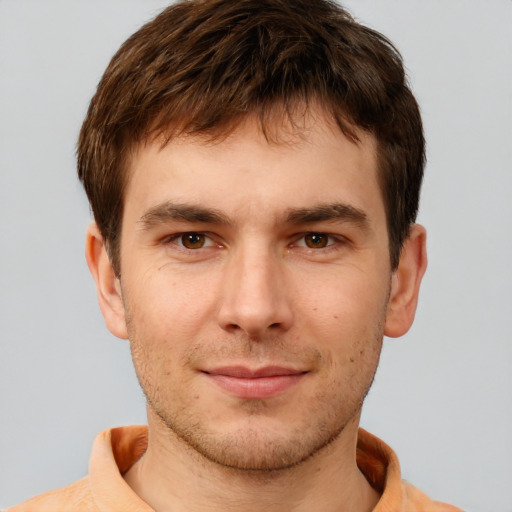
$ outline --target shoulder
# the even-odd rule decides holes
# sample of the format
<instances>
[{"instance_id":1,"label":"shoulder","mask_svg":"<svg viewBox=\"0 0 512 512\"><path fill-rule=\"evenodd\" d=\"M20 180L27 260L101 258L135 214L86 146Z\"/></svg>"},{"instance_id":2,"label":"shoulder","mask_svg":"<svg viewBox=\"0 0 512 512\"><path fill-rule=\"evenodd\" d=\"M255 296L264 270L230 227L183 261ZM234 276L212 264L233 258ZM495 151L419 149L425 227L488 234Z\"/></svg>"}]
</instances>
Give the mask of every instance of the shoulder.
<instances>
[{"instance_id":1,"label":"shoulder","mask_svg":"<svg viewBox=\"0 0 512 512\"><path fill-rule=\"evenodd\" d=\"M463 510L455 506L430 499L427 495L412 485L405 481L402 481L403 494L404 498L404 512L409 510L413 511L430 512L463 512Z\"/></svg>"},{"instance_id":2,"label":"shoulder","mask_svg":"<svg viewBox=\"0 0 512 512\"><path fill-rule=\"evenodd\" d=\"M357 462L360 469L371 485L381 493L381 498L373 512L463 512L460 508L433 500L417 488L402 479L400 465L397 457L393 450L380 439L360 428L358 437L357 454Z\"/></svg>"},{"instance_id":3,"label":"shoulder","mask_svg":"<svg viewBox=\"0 0 512 512\"><path fill-rule=\"evenodd\" d=\"M48 492L32 498L20 504L6 510L5 512L68 512L71 510L77 511L86 510L89 512L94 512L97 508L91 492L88 477L84 477L76 482L63 488Z\"/></svg>"}]
</instances>

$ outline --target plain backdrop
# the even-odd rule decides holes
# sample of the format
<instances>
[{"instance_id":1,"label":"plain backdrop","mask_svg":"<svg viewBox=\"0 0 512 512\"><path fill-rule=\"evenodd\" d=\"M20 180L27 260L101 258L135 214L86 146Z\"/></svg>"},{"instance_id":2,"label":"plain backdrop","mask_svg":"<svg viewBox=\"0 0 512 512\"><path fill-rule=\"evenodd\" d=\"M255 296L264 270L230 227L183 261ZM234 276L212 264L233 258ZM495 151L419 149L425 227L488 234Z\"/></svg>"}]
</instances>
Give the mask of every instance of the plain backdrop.
<instances>
[{"instance_id":1,"label":"plain backdrop","mask_svg":"<svg viewBox=\"0 0 512 512\"><path fill-rule=\"evenodd\" d=\"M416 322L410 332L400 340L386 340L380 367L363 414L362 425L388 442L400 456L404 477L437 499L454 503L473 512L512 512L512 443L510 437L512 418L512 336L512 128L512 1L506 0L352 0L345 3L358 19L387 35L402 51L411 82L422 109L428 146L428 160L419 220L428 227L430 264L424 282ZM96 433L111 426L145 422L144 400L132 370L127 342L116 339L106 331L83 255L84 231L90 219L87 201L75 177L75 140L89 101L110 57L126 37L168 3L160 0L0 0L0 507L7 507L38 493L70 483L86 474L91 444Z\"/></svg>"}]
</instances>

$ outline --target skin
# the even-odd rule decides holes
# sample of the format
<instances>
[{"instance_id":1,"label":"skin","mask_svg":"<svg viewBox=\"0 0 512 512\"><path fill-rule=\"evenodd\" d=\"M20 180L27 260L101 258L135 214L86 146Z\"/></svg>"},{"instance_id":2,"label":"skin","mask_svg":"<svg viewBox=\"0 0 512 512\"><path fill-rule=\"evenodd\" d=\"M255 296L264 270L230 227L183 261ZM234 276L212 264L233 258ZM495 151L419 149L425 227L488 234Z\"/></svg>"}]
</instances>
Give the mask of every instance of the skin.
<instances>
[{"instance_id":1,"label":"skin","mask_svg":"<svg viewBox=\"0 0 512 512\"><path fill-rule=\"evenodd\" d=\"M118 337L129 338L136 372L148 402L149 445L146 453L124 477L128 484L156 510L284 510L297 511L372 510L379 498L356 466L355 452L361 407L377 368L383 335L400 336L408 330L413 321L421 278L426 267L425 230L413 225L397 270L391 272L384 204L377 180L375 139L363 132L357 145L332 126L320 110L307 112L301 134L282 124L279 144L267 142L254 119L249 118L228 137L216 144L197 137L177 138L163 148L157 141L138 147L130 166L121 237L121 276L116 278L97 227L92 224L87 235L87 260L97 285L99 302L109 330ZM240 379L223 375L225 367L252 371L284 367L293 376Z\"/></svg>"}]
</instances>

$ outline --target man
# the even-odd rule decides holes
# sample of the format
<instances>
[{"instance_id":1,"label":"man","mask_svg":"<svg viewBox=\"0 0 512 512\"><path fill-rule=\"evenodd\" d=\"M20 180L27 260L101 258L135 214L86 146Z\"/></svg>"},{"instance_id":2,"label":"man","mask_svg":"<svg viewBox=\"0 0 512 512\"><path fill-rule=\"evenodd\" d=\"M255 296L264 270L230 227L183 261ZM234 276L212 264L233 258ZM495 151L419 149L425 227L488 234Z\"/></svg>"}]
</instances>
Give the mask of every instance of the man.
<instances>
[{"instance_id":1,"label":"man","mask_svg":"<svg viewBox=\"0 0 512 512\"><path fill-rule=\"evenodd\" d=\"M94 213L95 223L88 229L86 254L106 324L115 336L129 339L136 372L147 399L148 427L125 427L102 432L95 441L88 476L66 488L34 498L11 510L304 511L453 511L458 509L433 501L401 478L397 457L381 440L358 428L362 405L377 368L383 336L402 336L413 322L421 279L426 267L425 230L415 223L424 162L424 144L418 107L405 81L401 59L392 45L381 35L354 22L339 6L322 0L194 0L173 5L131 37L114 56L99 85L82 128L78 146L78 171Z\"/></svg>"}]
</instances>

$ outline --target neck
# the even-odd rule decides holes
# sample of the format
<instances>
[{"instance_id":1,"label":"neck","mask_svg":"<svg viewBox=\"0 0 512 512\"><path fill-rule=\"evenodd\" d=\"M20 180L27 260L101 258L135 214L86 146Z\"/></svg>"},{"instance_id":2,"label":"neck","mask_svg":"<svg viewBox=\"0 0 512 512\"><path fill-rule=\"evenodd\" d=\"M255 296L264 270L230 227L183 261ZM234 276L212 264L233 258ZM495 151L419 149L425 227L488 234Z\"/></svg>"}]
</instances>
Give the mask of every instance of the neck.
<instances>
[{"instance_id":1,"label":"neck","mask_svg":"<svg viewBox=\"0 0 512 512\"><path fill-rule=\"evenodd\" d=\"M270 512L286 510L292 512L332 512L342 510L349 510L357 512L371 512L380 496L369 484L357 466L356 459L357 430L359 415L350 422L333 442L302 463L289 469L273 471L246 471L223 467L206 459L173 434L154 415L148 414L149 427L148 448L143 456L123 477L133 490L156 511L191 512L213 511L234 512Z\"/></svg>"}]
</instances>

